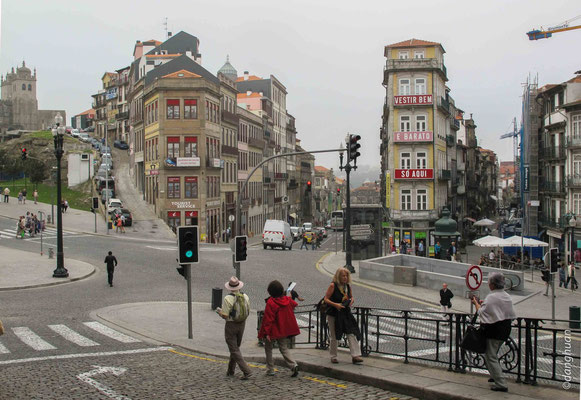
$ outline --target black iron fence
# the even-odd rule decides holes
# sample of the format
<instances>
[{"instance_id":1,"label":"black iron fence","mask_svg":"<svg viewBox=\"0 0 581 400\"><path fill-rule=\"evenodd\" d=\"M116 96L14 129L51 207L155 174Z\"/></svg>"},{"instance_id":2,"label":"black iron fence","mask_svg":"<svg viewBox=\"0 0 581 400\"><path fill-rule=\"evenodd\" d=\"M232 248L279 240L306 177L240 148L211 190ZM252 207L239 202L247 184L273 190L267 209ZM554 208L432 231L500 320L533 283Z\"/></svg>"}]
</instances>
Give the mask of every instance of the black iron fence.
<instances>
[{"instance_id":1,"label":"black iron fence","mask_svg":"<svg viewBox=\"0 0 581 400\"><path fill-rule=\"evenodd\" d=\"M442 313L434 311L384 309L361 307L356 307L352 309L362 335L361 352L365 357L373 353L390 358L401 359L405 364L411 360L422 363L428 363L445 367L450 371L462 373L468 371L485 372L486 368L482 355L465 351L459 346L471 318L470 314L452 313ZM516 381L535 385L538 381L563 382L579 385L580 368L579 345L579 336L581 332L578 321L560 320L544 320L532 318L517 318L513 323L511 336L499 349L499 360L505 373L516 376ZM295 314L302 334L294 339L295 345L310 346L324 350L328 348L328 329L325 318L313 305L296 307ZM340 347L348 347L345 337L339 344ZM258 325L260 326L262 311L258 311ZM574 325L578 328L567 328Z\"/></svg>"}]
</instances>

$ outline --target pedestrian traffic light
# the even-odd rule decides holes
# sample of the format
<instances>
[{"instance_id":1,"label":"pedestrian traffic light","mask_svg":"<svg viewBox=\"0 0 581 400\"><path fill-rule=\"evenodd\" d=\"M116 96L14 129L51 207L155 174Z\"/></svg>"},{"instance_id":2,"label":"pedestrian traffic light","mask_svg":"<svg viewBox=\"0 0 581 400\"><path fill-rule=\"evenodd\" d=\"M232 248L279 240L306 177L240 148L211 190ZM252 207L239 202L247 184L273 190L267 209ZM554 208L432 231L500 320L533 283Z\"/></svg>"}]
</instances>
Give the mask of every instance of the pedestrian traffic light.
<instances>
[{"instance_id":1,"label":"pedestrian traffic light","mask_svg":"<svg viewBox=\"0 0 581 400\"><path fill-rule=\"evenodd\" d=\"M235 239L235 262L243 262L247 261L247 236L236 236Z\"/></svg>"},{"instance_id":2,"label":"pedestrian traffic light","mask_svg":"<svg viewBox=\"0 0 581 400\"><path fill-rule=\"evenodd\" d=\"M198 245L198 226L178 226L178 250L179 264L184 264L197 263L199 258L198 255L199 246Z\"/></svg>"},{"instance_id":3,"label":"pedestrian traffic light","mask_svg":"<svg viewBox=\"0 0 581 400\"><path fill-rule=\"evenodd\" d=\"M357 158L361 155L358 150L361 146L358 142L361 138L360 135L355 135L351 134L349 135L348 152L348 157L349 161L353 160L356 163Z\"/></svg>"},{"instance_id":4,"label":"pedestrian traffic light","mask_svg":"<svg viewBox=\"0 0 581 400\"><path fill-rule=\"evenodd\" d=\"M309 180L308 182L307 180L307 189L306 187L307 192L311 192L312 184L313 183Z\"/></svg>"},{"instance_id":5,"label":"pedestrian traffic light","mask_svg":"<svg viewBox=\"0 0 581 400\"><path fill-rule=\"evenodd\" d=\"M560 259L560 253L558 252L558 248L551 248L550 251L550 267L551 273L555 273L558 272Z\"/></svg>"},{"instance_id":6,"label":"pedestrian traffic light","mask_svg":"<svg viewBox=\"0 0 581 400\"><path fill-rule=\"evenodd\" d=\"M97 197L93 197L92 200L92 208L93 210L97 210L99 207L99 198Z\"/></svg>"},{"instance_id":7,"label":"pedestrian traffic light","mask_svg":"<svg viewBox=\"0 0 581 400\"><path fill-rule=\"evenodd\" d=\"M22 160L26 160L27 158L27 152L26 148L22 148L21 151L21 158Z\"/></svg>"}]
</instances>

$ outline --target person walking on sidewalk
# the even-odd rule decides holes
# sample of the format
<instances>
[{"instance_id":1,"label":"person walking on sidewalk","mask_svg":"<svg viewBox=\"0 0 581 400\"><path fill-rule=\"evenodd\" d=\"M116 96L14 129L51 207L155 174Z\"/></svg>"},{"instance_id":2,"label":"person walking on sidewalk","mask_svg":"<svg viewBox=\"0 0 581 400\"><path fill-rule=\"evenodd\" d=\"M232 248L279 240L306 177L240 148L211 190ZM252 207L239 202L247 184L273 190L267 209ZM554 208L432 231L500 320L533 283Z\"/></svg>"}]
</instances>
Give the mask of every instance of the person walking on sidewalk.
<instances>
[{"instance_id":1,"label":"person walking on sidewalk","mask_svg":"<svg viewBox=\"0 0 581 400\"><path fill-rule=\"evenodd\" d=\"M10 191L11 190L7 187L6 186L3 192L4 196L4 201L5 203L9 203Z\"/></svg>"},{"instance_id":2,"label":"person walking on sidewalk","mask_svg":"<svg viewBox=\"0 0 581 400\"><path fill-rule=\"evenodd\" d=\"M225 287L230 293L225 296L222 303L222 307L215 309L219 316L226 320L225 329L225 340L230 353L230 357L226 376L234 376L236 365L243 371L242 381L250 378L252 374L250 369L243 357L240 348L245 328L246 317L249 315L250 305L248 296L240 291L243 287L244 283L235 277L231 277L229 281L225 283Z\"/></svg>"},{"instance_id":3,"label":"person walking on sidewalk","mask_svg":"<svg viewBox=\"0 0 581 400\"><path fill-rule=\"evenodd\" d=\"M19 191L17 195L18 203L18 204L22 204L23 197L22 192L23 191Z\"/></svg>"},{"instance_id":4,"label":"person walking on sidewalk","mask_svg":"<svg viewBox=\"0 0 581 400\"><path fill-rule=\"evenodd\" d=\"M26 204L27 190L25 187L24 189L22 189L23 204Z\"/></svg>"},{"instance_id":5,"label":"person walking on sidewalk","mask_svg":"<svg viewBox=\"0 0 581 400\"><path fill-rule=\"evenodd\" d=\"M294 309L298 304L289 297L284 295L284 289L280 281L274 280L268 286L267 290L270 296L267 301L260 329L258 335L258 339L265 339L264 342L267 369L266 374L270 376L274 376L274 365L272 353L274 340L278 343L279 351L292 372L291 377L298 376L299 368L290 351L290 338L299 335L300 331L294 313Z\"/></svg>"},{"instance_id":6,"label":"person walking on sidewalk","mask_svg":"<svg viewBox=\"0 0 581 400\"><path fill-rule=\"evenodd\" d=\"M450 300L454 297L454 295L452 291L447 287L447 283L443 283L442 285L442 289L440 291L440 295L441 313L445 313L449 311L452 305ZM443 319L447 319L447 315L443 315Z\"/></svg>"},{"instance_id":7,"label":"person walking on sidewalk","mask_svg":"<svg viewBox=\"0 0 581 400\"><path fill-rule=\"evenodd\" d=\"M329 349L332 363L338 363L337 354L338 341L344 334L346 335L353 364L358 364L363 362L361 355L360 346L358 342L361 336L355 319L349 309L353 305L354 301L350 286L351 278L350 272L345 268L342 267L337 269L332 281L325 294L324 301L328 306L327 313L327 321L329 329L330 343Z\"/></svg>"},{"instance_id":8,"label":"person walking on sidewalk","mask_svg":"<svg viewBox=\"0 0 581 400\"><path fill-rule=\"evenodd\" d=\"M563 285L566 290L568 285L567 274L567 269L564 264L561 264L561 265L558 272L559 272L559 287L563 287Z\"/></svg>"},{"instance_id":9,"label":"person walking on sidewalk","mask_svg":"<svg viewBox=\"0 0 581 400\"><path fill-rule=\"evenodd\" d=\"M552 275L549 268L547 267L546 267L541 271L542 273L542 278L541 278L545 283L545 293L542 295L547 296L548 296L548 292L550 287L550 284L552 279Z\"/></svg>"},{"instance_id":10,"label":"person walking on sidewalk","mask_svg":"<svg viewBox=\"0 0 581 400\"><path fill-rule=\"evenodd\" d=\"M37 204L38 200L38 191L35 189L33 193L34 203L35 204Z\"/></svg>"},{"instance_id":11,"label":"person walking on sidewalk","mask_svg":"<svg viewBox=\"0 0 581 400\"><path fill-rule=\"evenodd\" d=\"M110 287L113 287L113 278L115 266L117 266L118 262L115 256L112 255L112 251L109 251L107 256L106 256L104 261L107 265L108 282Z\"/></svg>"},{"instance_id":12,"label":"person walking on sidewalk","mask_svg":"<svg viewBox=\"0 0 581 400\"><path fill-rule=\"evenodd\" d=\"M572 292L576 290L579 286L575 276L575 269L579 269L576 267L574 262L571 262L568 268L568 274L567 283L571 282L571 290Z\"/></svg>"},{"instance_id":13,"label":"person walking on sidewalk","mask_svg":"<svg viewBox=\"0 0 581 400\"><path fill-rule=\"evenodd\" d=\"M508 391L507 383L503 376L497 353L503 343L510 337L511 327L511 323L516 317L511 297L504 291L505 283L505 278L503 274L495 272L488 276L488 285L491 292L486 297L482 304L475 296L471 299L475 306L481 321L480 325L486 339L486 351L484 354L484 359L491 378L488 382L492 383L491 390L495 391L506 392Z\"/></svg>"}]
</instances>

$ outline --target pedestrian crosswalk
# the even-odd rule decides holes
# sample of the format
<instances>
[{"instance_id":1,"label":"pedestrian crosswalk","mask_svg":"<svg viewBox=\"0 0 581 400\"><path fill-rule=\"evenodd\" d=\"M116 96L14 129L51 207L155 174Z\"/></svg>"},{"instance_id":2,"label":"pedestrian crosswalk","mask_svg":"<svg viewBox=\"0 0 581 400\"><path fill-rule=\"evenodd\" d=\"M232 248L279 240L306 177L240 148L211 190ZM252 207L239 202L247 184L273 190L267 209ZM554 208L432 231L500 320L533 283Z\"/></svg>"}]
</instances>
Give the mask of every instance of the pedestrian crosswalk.
<instances>
[{"instance_id":1,"label":"pedestrian crosswalk","mask_svg":"<svg viewBox=\"0 0 581 400\"><path fill-rule=\"evenodd\" d=\"M96 321L83 322L83 323L74 329L64 324L52 324L47 326L48 330L43 326L35 328L36 332L29 327L16 326L14 327L7 327L5 334L0 339L0 361L3 355L7 355L11 353L17 353L23 350L31 350L41 352L62 349L94 347L113 343L129 344L142 342L138 339L127 335ZM37 332L43 331L43 335Z\"/></svg>"},{"instance_id":2,"label":"pedestrian crosswalk","mask_svg":"<svg viewBox=\"0 0 581 400\"><path fill-rule=\"evenodd\" d=\"M0 230L0 239L12 239L16 238L16 228L5 228ZM48 227L46 227L42 234L43 239L49 239L56 238L57 234L57 229ZM31 241L36 241L41 239L41 234L39 233L32 237L30 237L28 232L25 233L24 240ZM83 235L82 233L63 231L63 237L66 237Z\"/></svg>"}]
</instances>

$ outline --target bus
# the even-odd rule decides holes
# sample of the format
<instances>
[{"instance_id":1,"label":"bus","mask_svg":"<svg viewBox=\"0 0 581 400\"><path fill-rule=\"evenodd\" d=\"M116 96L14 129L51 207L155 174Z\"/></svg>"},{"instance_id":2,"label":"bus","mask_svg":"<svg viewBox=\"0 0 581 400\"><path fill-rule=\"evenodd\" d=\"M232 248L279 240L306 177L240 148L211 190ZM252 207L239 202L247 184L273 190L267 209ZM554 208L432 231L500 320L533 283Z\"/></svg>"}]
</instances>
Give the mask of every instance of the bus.
<instances>
[{"instance_id":1,"label":"bus","mask_svg":"<svg viewBox=\"0 0 581 400\"><path fill-rule=\"evenodd\" d=\"M338 211L333 211L331 214L331 229L335 231L342 231L344 228L344 211L342 210L336 210Z\"/></svg>"}]
</instances>

